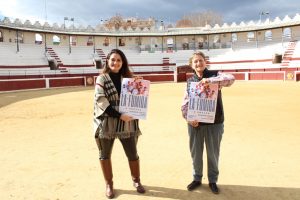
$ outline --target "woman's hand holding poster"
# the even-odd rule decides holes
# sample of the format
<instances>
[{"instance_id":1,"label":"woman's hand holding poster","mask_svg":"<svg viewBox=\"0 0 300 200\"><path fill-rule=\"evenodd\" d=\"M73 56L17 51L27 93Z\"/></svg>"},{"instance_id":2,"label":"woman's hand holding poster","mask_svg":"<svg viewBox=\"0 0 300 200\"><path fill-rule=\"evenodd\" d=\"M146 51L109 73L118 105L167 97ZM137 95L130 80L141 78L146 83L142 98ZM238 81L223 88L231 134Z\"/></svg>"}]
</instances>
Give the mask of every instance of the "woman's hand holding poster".
<instances>
[{"instance_id":1,"label":"woman's hand holding poster","mask_svg":"<svg viewBox=\"0 0 300 200\"><path fill-rule=\"evenodd\" d=\"M119 111L133 117L135 119L146 119L148 104L150 81L141 79L139 78L123 78L122 83L122 85L120 97L120 102Z\"/></svg>"},{"instance_id":2,"label":"woman's hand holding poster","mask_svg":"<svg viewBox=\"0 0 300 200\"><path fill-rule=\"evenodd\" d=\"M213 123L215 118L216 106L217 99L218 95L218 84L212 84L197 82L191 82L189 94L190 94L189 99L189 103L187 115L187 120L190 121L195 121L209 123Z\"/></svg>"}]
</instances>

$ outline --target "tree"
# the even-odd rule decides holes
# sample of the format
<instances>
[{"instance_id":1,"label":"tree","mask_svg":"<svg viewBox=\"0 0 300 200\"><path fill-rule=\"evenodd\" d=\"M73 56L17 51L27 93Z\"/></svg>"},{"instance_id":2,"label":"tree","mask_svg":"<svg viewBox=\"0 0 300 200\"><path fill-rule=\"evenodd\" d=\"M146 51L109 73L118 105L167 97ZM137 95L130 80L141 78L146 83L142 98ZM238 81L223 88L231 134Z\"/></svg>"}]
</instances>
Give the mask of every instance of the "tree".
<instances>
[{"instance_id":1,"label":"tree","mask_svg":"<svg viewBox=\"0 0 300 200\"><path fill-rule=\"evenodd\" d=\"M217 12L211 11L205 11L203 12L196 12L190 13L184 16L183 18L176 22L176 27L204 27L205 25L209 25L213 27L215 24L219 24L219 25L223 23L223 17L219 14Z\"/></svg>"},{"instance_id":2,"label":"tree","mask_svg":"<svg viewBox=\"0 0 300 200\"><path fill-rule=\"evenodd\" d=\"M176 26L177 28L186 27L192 27L192 21L188 19L182 18L184 19L181 19L176 22Z\"/></svg>"}]
</instances>

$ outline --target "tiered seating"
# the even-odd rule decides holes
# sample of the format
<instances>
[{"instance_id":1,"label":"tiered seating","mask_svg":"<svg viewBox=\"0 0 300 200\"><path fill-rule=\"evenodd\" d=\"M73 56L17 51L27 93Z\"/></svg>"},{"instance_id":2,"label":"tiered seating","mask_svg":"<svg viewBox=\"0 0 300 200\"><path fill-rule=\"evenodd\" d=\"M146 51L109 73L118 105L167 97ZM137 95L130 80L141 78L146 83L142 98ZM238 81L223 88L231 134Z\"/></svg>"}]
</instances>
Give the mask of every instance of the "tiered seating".
<instances>
[{"instance_id":1,"label":"tiered seating","mask_svg":"<svg viewBox=\"0 0 300 200\"><path fill-rule=\"evenodd\" d=\"M54 70L50 70L45 52L45 45L23 44L19 44L19 52L17 52L17 47L15 43L0 43L0 74L7 76L29 76L39 74L44 75L55 74L59 73L63 74L72 75L96 74L100 71L94 67L93 59L100 56L95 52L93 46L72 46L70 51L69 46L53 45L47 46L52 48L62 61L62 68L67 70L58 72ZM247 70L249 71L254 70L277 69L293 67L297 68L300 64L300 46L299 42L276 42L268 42L262 43L260 48L249 48L233 49L229 48L223 49L200 50L209 57L209 68L219 70L231 70L240 71ZM190 58L195 51L193 50L180 50L169 53L165 52L157 51L150 53L146 51L139 52L137 49L124 48L120 49L124 52L128 59L130 66L134 72L143 73L172 73L176 70L176 66L180 66L187 65ZM275 54L285 55L289 55L286 65L272 63ZM95 48L95 51L100 48L103 54L102 60L112 48L100 46Z\"/></svg>"},{"instance_id":2,"label":"tiered seating","mask_svg":"<svg viewBox=\"0 0 300 200\"><path fill-rule=\"evenodd\" d=\"M160 52L151 53L147 53L141 52L143 53L127 53L126 55L131 65L134 72L156 72L154 73L161 72L174 71L174 69L170 64L169 57L165 57L165 55Z\"/></svg>"},{"instance_id":3,"label":"tiered seating","mask_svg":"<svg viewBox=\"0 0 300 200\"><path fill-rule=\"evenodd\" d=\"M94 55L93 46L72 46L71 49L67 46L61 46L51 45L53 46L48 46L50 47L54 50L61 60L64 66L80 66L80 65L84 66L88 65L92 66L93 65L93 61Z\"/></svg>"},{"instance_id":4,"label":"tiered seating","mask_svg":"<svg viewBox=\"0 0 300 200\"><path fill-rule=\"evenodd\" d=\"M236 69L245 69L264 68L272 64L272 60L273 54L271 50L271 52L267 49L241 49L243 50L232 51L234 50L229 51L224 54L214 55L215 56L210 56L210 65L211 69L223 70Z\"/></svg>"},{"instance_id":5,"label":"tiered seating","mask_svg":"<svg viewBox=\"0 0 300 200\"><path fill-rule=\"evenodd\" d=\"M19 51L17 51L17 44L15 43L1 43L0 46L0 66L27 66L28 68L36 66L37 68L38 66L43 67L48 66L48 64L47 60L45 56L45 48L43 45L27 44L19 44Z\"/></svg>"},{"instance_id":6,"label":"tiered seating","mask_svg":"<svg viewBox=\"0 0 300 200\"><path fill-rule=\"evenodd\" d=\"M293 52L289 61L289 67L298 67L299 69L300 63L300 43L299 41L295 41L294 51Z\"/></svg>"},{"instance_id":7,"label":"tiered seating","mask_svg":"<svg viewBox=\"0 0 300 200\"><path fill-rule=\"evenodd\" d=\"M283 66L283 64L277 63L273 63L273 59L276 54L281 55L285 58L285 54L290 52L293 45L289 41L283 42L266 41L264 42L260 42L260 48L253 47L237 49L228 48L224 49L219 49L201 50L209 59L209 65L210 69L221 70L264 70L275 69L282 70L279 68L288 67L298 67L300 63L300 50L298 42L294 42L293 54L290 54L288 66ZM158 51L154 53L143 52L139 54L146 57L157 54L161 55L163 57L169 57L171 63L176 63L176 66L183 66L188 64L190 58L195 51L193 50L178 50L171 53L160 52Z\"/></svg>"},{"instance_id":8,"label":"tiered seating","mask_svg":"<svg viewBox=\"0 0 300 200\"><path fill-rule=\"evenodd\" d=\"M140 53L137 49L133 49L127 48L120 48L120 50L122 50L126 56L128 60L129 64L134 72L157 72L174 71L174 69L173 68L168 66L168 63L164 63L163 61L164 59L163 58L167 55L160 52L149 53L147 52L142 52ZM110 52L111 48L103 47L101 47L102 52L106 55Z\"/></svg>"}]
</instances>

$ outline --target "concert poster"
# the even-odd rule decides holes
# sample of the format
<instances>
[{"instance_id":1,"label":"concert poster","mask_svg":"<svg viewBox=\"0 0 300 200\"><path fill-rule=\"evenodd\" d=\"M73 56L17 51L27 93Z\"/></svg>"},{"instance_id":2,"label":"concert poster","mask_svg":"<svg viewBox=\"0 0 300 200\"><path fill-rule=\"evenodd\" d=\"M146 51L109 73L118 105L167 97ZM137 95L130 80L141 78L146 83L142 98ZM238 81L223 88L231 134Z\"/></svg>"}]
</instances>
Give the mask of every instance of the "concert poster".
<instances>
[{"instance_id":1,"label":"concert poster","mask_svg":"<svg viewBox=\"0 0 300 200\"><path fill-rule=\"evenodd\" d=\"M187 120L190 121L195 121L209 123L213 123L215 118L216 106L218 94L218 84L204 84L200 82L191 82L190 88L189 91L189 103L187 115Z\"/></svg>"},{"instance_id":2,"label":"concert poster","mask_svg":"<svg viewBox=\"0 0 300 200\"><path fill-rule=\"evenodd\" d=\"M146 119L147 114L148 102L150 85L150 81L138 78L123 78L122 81L122 85L120 97L120 102L119 109L120 113L124 113L128 115L133 117L135 119Z\"/></svg>"}]
</instances>

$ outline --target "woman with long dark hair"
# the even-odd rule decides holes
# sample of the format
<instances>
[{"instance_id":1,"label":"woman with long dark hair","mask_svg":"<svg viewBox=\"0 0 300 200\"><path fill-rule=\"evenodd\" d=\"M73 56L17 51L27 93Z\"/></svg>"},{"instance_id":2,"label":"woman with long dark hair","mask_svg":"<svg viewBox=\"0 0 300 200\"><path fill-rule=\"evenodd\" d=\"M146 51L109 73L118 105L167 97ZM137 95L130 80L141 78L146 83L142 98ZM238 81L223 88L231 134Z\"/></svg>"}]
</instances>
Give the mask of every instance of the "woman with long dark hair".
<instances>
[{"instance_id":1,"label":"woman with long dark hair","mask_svg":"<svg viewBox=\"0 0 300 200\"><path fill-rule=\"evenodd\" d=\"M140 181L140 172L139 157L137 151L137 140L141 132L139 128L139 121L128 115L119 112L120 95L122 78L132 78L133 74L129 68L127 58L121 50L113 48L107 56L103 72L98 76L96 80L94 104L94 133L99 152L100 163L106 184L106 189L105 193L108 198L113 198L114 196L112 167L111 158L111 154L115 138L118 138L121 142L128 160L134 187L135 187L138 193L145 193L145 190Z\"/></svg>"}]
</instances>

